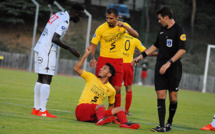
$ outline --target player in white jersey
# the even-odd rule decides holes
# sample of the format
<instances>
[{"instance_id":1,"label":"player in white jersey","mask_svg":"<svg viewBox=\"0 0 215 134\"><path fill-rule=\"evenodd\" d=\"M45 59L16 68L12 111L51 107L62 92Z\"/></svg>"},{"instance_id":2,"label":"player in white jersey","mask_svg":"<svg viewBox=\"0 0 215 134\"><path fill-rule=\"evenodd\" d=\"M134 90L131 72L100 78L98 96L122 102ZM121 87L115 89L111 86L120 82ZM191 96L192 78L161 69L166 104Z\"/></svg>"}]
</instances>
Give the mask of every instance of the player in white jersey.
<instances>
[{"instance_id":1,"label":"player in white jersey","mask_svg":"<svg viewBox=\"0 0 215 134\"><path fill-rule=\"evenodd\" d=\"M52 80L52 76L53 76L55 72L56 62L56 57L57 45L69 51L74 55L77 57L81 57L80 56L79 52L75 49L63 43L61 40L65 34L69 26L70 19L71 20L75 23L79 21L81 16L83 15L84 8L79 4L74 4L71 9L72 10L68 13L67 11L63 12L58 12L51 16L40 37L34 49L35 53L35 73L38 73L38 79L35 85L34 90L34 107L32 113L34 115L49 117L53 118L57 118L57 116L53 115L50 114L46 109L46 105L49 97L50 91L50 85Z\"/></svg>"}]
</instances>

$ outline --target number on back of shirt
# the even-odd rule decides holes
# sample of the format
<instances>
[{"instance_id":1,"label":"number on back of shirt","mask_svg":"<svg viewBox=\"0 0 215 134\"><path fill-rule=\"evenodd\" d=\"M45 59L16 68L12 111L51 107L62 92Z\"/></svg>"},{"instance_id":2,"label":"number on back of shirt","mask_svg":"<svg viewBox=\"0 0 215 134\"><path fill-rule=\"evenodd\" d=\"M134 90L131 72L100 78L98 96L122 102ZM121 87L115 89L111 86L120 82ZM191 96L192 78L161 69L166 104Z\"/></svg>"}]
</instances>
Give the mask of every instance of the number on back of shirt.
<instances>
[{"instance_id":1,"label":"number on back of shirt","mask_svg":"<svg viewBox=\"0 0 215 134\"><path fill-rule=\"evenodd\" d=\"M58 14L54 14L49 20L48 23L51 24L60 17L56 15Z\"/></svg>"},{"instance_id":2,"label":"number on back of shirt","mask_svg":"<svg viewBox=\"0 0 215 134\"><path fill-rule=\"evenodd\" d=\"M128 40L126 40L125 45L125 49L127 52L130 48L130 41Z\"/></svg>"}]
</instances>

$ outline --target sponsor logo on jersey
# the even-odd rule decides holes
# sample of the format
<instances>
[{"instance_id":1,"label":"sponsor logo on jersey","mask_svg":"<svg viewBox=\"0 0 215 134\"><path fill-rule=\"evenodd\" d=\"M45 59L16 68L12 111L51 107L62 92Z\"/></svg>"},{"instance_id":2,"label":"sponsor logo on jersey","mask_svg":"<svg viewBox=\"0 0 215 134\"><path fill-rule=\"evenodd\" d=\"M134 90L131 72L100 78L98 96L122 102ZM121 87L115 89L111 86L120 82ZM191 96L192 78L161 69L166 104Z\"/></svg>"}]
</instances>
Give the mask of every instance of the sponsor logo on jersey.
<instances>
[{"instance_id":1,"label":"sponsor logo on jersey","mask_svg":"<svg viewBox=\"0 0 215 134\"><path fill-rule=\"evenodd\" d=\"M165 32L160 32L160 34L163 34Z\"/></svg>"},{"instance_id":2,"label":"sponsor logo on jersey","mask_svg":"<svg viewBox=\"0 0 215 134\"><path fill-rule=\"evenodd\" d=\"M43 58L42 57L38 57L38 62L40 65L43 61Z\"/></svg>"},{"instance_id":3,"label":"sponsor logo on jersey","mask_svg":"<svg viewBox=\"0 0 215 134\"><path fill-rule=\"evenodd\" d=\"M64 30L65 28L65 26L60 27Z\"/></svg>"},{"instance_id":4,"label":"sponsor logo on jersey","mask_svg":"<svg viewBox=\"0 0 215 134\"><path fill-rule=\"evenodd\" d=\"M187 35L183 34L180 36L180 40L185 41L186 41L186 36Z\"/></svg>"},{"instance_id":5,"label":"sponsor logo on jersey","mask_svg":"<svg viewBox=\"0 0 215 134\"><path fill-rule=\"evenodd\" d=\"M95 33L93 37L96 37L96 35Z\"/></svg>"},{"instance_id":6,"label":"sponsor logo on jersey","mask_svg":"<svg viewBox=\"0 0 215 134\"><path fill-rule=\"evenodd\" d=\"M44 36L48 34L48 30L49 29L45 28L42 34Z\"/></svg>"},{"instance_id":7,"label":"sponsor logo on jersey","mask_svg":"<svg viewBox=\"0 0 215 134\"><path fill-rule=\"evenodd\" d=\"M172 39L167 39L167 47L172 47L173 41Z\"/></svg>"}]
</instances>

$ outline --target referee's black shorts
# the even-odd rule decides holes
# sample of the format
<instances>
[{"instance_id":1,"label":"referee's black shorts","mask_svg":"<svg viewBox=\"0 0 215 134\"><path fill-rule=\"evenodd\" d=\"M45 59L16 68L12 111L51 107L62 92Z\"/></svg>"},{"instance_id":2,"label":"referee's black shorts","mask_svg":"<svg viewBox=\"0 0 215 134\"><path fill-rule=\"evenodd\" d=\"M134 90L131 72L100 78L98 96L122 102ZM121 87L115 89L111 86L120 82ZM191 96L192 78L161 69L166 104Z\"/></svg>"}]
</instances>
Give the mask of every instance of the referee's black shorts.
<instances>
[{"instance_id":1,"label":"referee's black shorts","mask_svg":"<svg viewBox=\"0 0 215 134\"><path fill-rule=\"evenodd\" d=\"M159 73L160 69L167 61L157 61L155 67L155 89L156 91L161 90L169 90L170 92L173 91L178 91L179 89L179 84L181 79L182 73L182 65L180 61L178 61L174 63L171 64L171 65L166 71L163 75Z\"/></svg>"}]
</instances>

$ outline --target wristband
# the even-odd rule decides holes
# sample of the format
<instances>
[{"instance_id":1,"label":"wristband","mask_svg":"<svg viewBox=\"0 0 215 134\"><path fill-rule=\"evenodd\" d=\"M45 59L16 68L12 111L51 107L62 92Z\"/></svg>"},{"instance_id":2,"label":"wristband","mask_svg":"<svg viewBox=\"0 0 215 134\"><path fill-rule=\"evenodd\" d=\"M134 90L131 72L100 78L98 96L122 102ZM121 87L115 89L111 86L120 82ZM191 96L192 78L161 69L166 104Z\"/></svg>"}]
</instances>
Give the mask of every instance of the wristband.
<instances>
[{"instance_id":1,"label":"wristband","mask_svg":"<svg viewBox=\"0 0 215 134\"><path fill-rule=\"evenodd\" d=\"M169 60L169 61L172 65L173 61L170 59Z\"/></svg>"},{"instance_id":2,"label":"wristband","mask_svg":"<svg viewBox=\"0 0 215 134\"><path fill-rule=\"evenodd\" d=\"M147 57L147 54L144 52L140 53L142 54L143 58Z\"/></svg>"}]
</instances>

